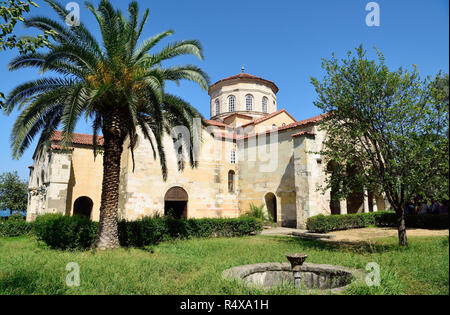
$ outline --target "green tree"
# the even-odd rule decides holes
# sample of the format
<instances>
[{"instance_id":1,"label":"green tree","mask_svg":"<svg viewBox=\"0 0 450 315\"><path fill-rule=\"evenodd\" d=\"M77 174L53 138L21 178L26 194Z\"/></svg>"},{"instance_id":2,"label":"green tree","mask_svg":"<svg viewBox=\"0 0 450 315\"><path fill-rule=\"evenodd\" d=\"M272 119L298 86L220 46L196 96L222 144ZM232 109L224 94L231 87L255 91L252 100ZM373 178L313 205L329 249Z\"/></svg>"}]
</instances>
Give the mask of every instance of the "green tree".
<instances>
[{"instance_id":1,"label":"green tree","mask_svg":"<svg viewBox=\"0 0 450 315\"><path fill-rule=\"evenodd\" d=\"M404 208L409 201L417 196L438 197L446 189L448 193L448 168L449 160L448 129L449 117L448 98L443 91L440 77L430 83L420 79L415 68L411 71L400 69L392 73L385 64L384 56L377 50L378 60L368 60L362 47L358 47L355 54L348 52L347 58L338 61L334 56L329 60L323 60L322 66L325 71L325 75L322 81L312 78L312 82L318 95L315 105L327 113L320 126L328 135L320 152L327 163L333 162L333 176L329 176L323 189L333 188L338 198L344 199L356 187L364 187L371 191L383 191L397 215L398 225L399 245L407 245L405 218Z\"/></svg>"},{"instance_id":2,"label":"green tree","mask_svg":"<svg viewBox=\"0 0 450 315\"><path fill-rule=\"evenodd\" d=\"M30 0L23 1L11 0L0 1L0 52L4 50L17 48L20 53L34 52L36 49L47 46L50 44L48 40L49 32L45 32L42 34L34 37L32 36L23 36L19 38L14 33L14 29L19 21L24 21L23 14L30 12L31 7L39 7L36 3ZM4 107L4 94L0 91L0 107Z\"/></svg>"},{"instance_id":3,"label":"green tree","mask_svg":"<svg viewBox=\"0 0 450 315\"><path fill-rule=\"evenodd\" d=\"M39 8L36 3L30 0L23 1L17 0L9 0L5 1L0 1L0 28L1 32L0 37L0 51L4 50L17 48L20 53L34 52L39 48L44 47L49 45L48 37L50 33L46 32L35 37L31 36L25 36L18 38L16 34L14 34L14 29L19 21L24 22L24 18L23 15L30 12L31 7Z\"/></svg>"},{"instance_id":4,"label":"green tree","mask_svg":"<svg viewBox=\"0 0 450 315\"><path fill-rule=\"evenodd\" d=\"M6 172L1 174L0 175L0 209L8 209L13 212L20 211L27 211L27 183L21 180L16 172Z\"/></svg>"},{"instance_id":5,"label":"green tree","mask_svg":"<svg viewBox=\"0 0 450 315\"><path fill-rule=\"evenodd\" d=\"M204 59L200 43L195 40L178 41L167 45L158 52L151 53L152 48L174 31L169 30L144 40L141 45L137 45L148 16L148 9L139 22L138 2L130 2L128 9L128 18L113 8L109 1L102 0L96 9L91 3L86 3L87 8L94 16L99 25L102 41L100 45L83 23L75 27L69 27L46 17L35 17L25 21L27 26L53 32L54 42L47 53L30 53L18 57L9 64L11 70L27 67L37 67L41 72L52 71L61 76L44 78L25 83L15 88L7 97L6 109L9 114L15 107L22 110L13 127L12 134L12 149L14 157L19 158L39 132L38 151L46 147L53 132L61 123L63 134L63 147L70 145L73 131L79 118L83 116L92 122L95 155L98 150L95 136L101 131L104 137L103 152L103 176L99 227L95 244L96 248L115 248L119 246L117 223L118 211L120 161L125 139L129 139L129 147L133 153L139 130L151 144L155 158L159 154L163 177L168 177L162 137L172 126L185 125L194 137L194 118L201 118L197 110L178 97L165 92L166 81L178 82L184 79L198 83L204 89L208 89L209 77L198 67L191 65L163 67L162 63L175 57L188 54ZM46 0L64 22L68 13L59 3ZM192 145L190 150L190 161L194 166Z\"/></svg>"}]
</instances>

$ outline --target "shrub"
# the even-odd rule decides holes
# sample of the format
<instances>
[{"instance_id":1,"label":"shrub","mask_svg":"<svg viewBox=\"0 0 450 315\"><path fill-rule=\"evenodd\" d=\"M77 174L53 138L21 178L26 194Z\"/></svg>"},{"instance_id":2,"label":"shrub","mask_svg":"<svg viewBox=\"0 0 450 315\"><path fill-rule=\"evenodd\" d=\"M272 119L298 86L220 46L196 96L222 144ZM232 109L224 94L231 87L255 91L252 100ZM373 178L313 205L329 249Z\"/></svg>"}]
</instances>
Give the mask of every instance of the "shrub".
<instances>
[{"instance_id":1,"label":"shrub","mask_svg":"<svg viewBox=\"0 0 450 315\"><path fill-rule=\"evenodd\" d=\"M170 217L147 217L140 220L128 222L126 221L119 222L119 238L122 246L143 247L156 244L162 241L173 239L201 238L214 237L232 237L250 235L258 232L262 230L262 222L253 218L221 219L177 219Z\"/></svg>"},{"instance_id":2,"label":"shrub","mask_svg":"<svg viewBox=\"0 0 450 315\"><path fill-rule=\"evenodd\" d=\"M7 220L4 220L0 221L0 237L14 237L18 236L31 234L32 230L32 224L25 221L23 217L19 214L20 218L12 216Z\"/></svg>"},{"instance_id":3,"label":"shrub","mask_svg":"<svg viewBox=\"0 0 450 315\"><path fill-rule=\"evenodd\" d=\"M381 212L361 213L356 214L340 215L331 215L327 216L323 215L318 215L307 219L307 229L312 232L321 233L325 233L331 231L342 230L367 227L372 225L380 227L393 227L397 226L397 221L395 212L389 211L385 211ZM406 217L406 222L407 228L443 229L447 229L449 226L449 219L448 215L439 215L427 214L425 215L414 215Z\"/></svg>"},{"instance_id":4,"label":"shrub","mask_svg":"<svg viewBox=\"0 0 450 315\"><path fill-rule=\"evenodd\" d=\"M231 237L249 235L256 233L262 230L262 222L253 218L221 219L177 219L170 217L157 217L148 217L135 221L120 221L118 225L119 235L119 239L121 246L142 248L148 246L154 245L166 240L209 237ZM87 249L94 243L97 227L97 223L93 222L86 218L80 217L70 217L57 214L46 214L48 215L39 216L34 224L34 232L39 240L43 241L52 248L57 249Z\"/></svg>"},{"instance_id":5,"label":"shrub","mask_svg":"<svg viewBox=\"0 0 450 315\"><path fill-rule=\"evenodd\" d=\"M47 215L38 216L34 224L34 232L38 240L42 240L49 246L54 249L70 250L79 249L84 249L88 248L93 244L96 234L98 224L89 220L90 219L80 216L75 216L71 217L58 214L45 214Z\"/></svg>"},{"instance_id":6,"label":"shrub","mask_svg":"<svg viewBox=\"0 0 450 315\"><path fill-rule=\"evenodd\" d=\"M247 217L254 218L258 219L262 221L266 224L273 224L274 219L273 218L271 214L266 211L264 211L265 205L263 204L259 206L253 205L255 204L250 204L250 211L242 215L242 217Z\"/></svg>"}]
</instances>

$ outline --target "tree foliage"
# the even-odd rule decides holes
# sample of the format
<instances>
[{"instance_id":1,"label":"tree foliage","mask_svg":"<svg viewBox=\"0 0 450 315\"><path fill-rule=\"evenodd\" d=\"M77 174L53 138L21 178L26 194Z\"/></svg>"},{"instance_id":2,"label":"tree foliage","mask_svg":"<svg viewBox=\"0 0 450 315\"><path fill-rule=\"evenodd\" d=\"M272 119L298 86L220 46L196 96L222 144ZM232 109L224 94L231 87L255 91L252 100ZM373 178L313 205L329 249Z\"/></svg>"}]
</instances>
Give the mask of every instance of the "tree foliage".
<instances>
[{"instance_id":1,"label":"tree foliage","mask_svg":"<svg viewBox=\"0 0 450 315\"><path fill-rule=\"evenodd\" d=\"M17 173L18 172L6 172L0 175L0 209L8 209L13 212L18 211L26 211L27 207L27 183L21 180Z\"/></svg>"},{"instance_id":2,"label":"tree foliage","mask_svg":"<svg viewBox=\"0 0 450 315\"><path fill-rule=\"evenodd\" d=\"M35 36L25 36L19 37L14 33L14 29L18 22L24 22L24 14L30 12L31 7L39 7L36 3L30 0L23 1L11 0L0 1L0 52L9 49L17 48L20 53L23 54L30 52L35 52L37 48L45 47L50 45L49 38L50 32L46 31L39 35ZM0 107L3 107L5 98L4 94L0 91Z\"/></svg>"},{"instance_id":3,"label":"tree foliage","mask_svg":"<svg viewBox=\"0 0 450 315\"><path fill-rule=\"evenodd\" d=\"M439 198L448 198L449 183L448 179L449 149L448 127L449 121L448 94L448 75L438 75L434 81L421 80L415 67L410 71L401 68L396 71L390 71L386 65L384 56L377 50L377 60L369 60L364 49L360 47L355 50L356 54L349 52L346 59L339 60L333 55L330 60L323 60L322 67L326 71L322 82L312 77L312 81L319 98L313 103L327 114L320 127L327 132L327 136L320 153L332 167L333 175L329 176L323 189L333 188L338 198L342 199L349 195L354 187L363 187L370 191L384 192L387 198L399 217L399 227L404 220L403 210L407 202L416 197ZM400 244L406 245L406 235Z\"/></svg>"}]
</instances>

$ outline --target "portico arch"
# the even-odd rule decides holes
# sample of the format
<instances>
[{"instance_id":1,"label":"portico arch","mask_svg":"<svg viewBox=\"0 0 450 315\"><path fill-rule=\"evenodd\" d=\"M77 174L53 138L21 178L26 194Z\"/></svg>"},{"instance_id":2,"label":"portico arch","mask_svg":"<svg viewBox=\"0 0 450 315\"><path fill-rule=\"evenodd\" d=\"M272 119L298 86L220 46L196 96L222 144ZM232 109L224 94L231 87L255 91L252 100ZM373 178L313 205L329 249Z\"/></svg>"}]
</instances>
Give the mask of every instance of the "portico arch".
<instances>
[{"instance_id":1,"label":"portico arch","mask_svg":"<svg viewBox=\"0 0 450 315\"><path fill-rule=\"evenodd\" d=\"M167 217L169 215L175 218L187 218L188 193L181 187L176 186L171 188L166 192L164 200L164 213Z\"/></svg>"},{"instance_id":2,"label":"portico arch","mask_svg":"<svg viewBox=\"0 0 450 315\"><path fill-rule=\"evenodd\" d=\"M269 192L264 196L266 207L268 212L272 217L274 222L276 223L277 221L277 199L274 193Z\"/></svg>"},{"instance_id":3,"label":"portico arch","mask_svg":"<svg viewBox=\"0 0 450 315\"><path fill-rule=\"evenodd\" d=\"M93 203L92 199L86 196L82 196L82 197L77 198L74 203L73 209L73 215L76 216L85 216L83 217L91 218L92 209L93 207Z\"/></svg>"}]
</instances>

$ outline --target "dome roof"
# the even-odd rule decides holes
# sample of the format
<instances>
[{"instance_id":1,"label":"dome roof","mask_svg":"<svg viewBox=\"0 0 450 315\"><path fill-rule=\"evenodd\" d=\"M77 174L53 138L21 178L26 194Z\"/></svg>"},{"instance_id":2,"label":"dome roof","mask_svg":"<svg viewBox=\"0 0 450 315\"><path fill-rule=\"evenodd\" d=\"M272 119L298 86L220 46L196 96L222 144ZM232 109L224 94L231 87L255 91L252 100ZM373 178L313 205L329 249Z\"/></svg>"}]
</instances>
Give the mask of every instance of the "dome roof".
<instances>
[{"instance_id":1,"label":"dome roof","mask_svg":"<svg viewBox=\"0 0 450 315\"><path fill-rule=\"evenodd\" d=\"M274 82L258 77L245 73L241 73L230 77L228 77L218 81L209 87L209 92L211 92L211 90L225 82L237 80L253 81L262 84L269 86L273 91L276 94L279 90L279 89Z\"/></svg>"}]
</instances>

